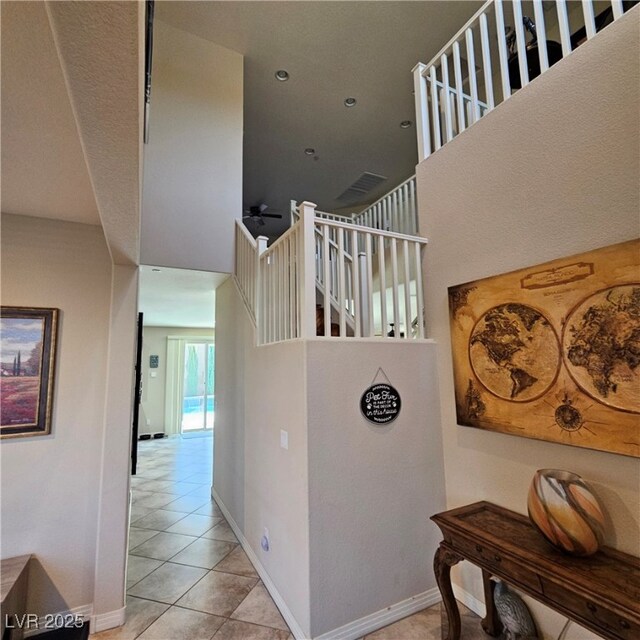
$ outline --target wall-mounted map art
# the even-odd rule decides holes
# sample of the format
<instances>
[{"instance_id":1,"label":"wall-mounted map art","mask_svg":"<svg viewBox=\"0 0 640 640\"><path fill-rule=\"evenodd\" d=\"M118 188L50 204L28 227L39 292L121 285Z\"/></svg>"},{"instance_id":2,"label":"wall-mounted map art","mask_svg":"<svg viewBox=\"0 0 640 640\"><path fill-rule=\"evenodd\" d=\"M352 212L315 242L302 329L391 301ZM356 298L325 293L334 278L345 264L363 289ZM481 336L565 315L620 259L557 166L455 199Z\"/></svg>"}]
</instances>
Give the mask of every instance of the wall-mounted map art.
<instances>
[{"instance_id":1,"label":"wall-mounted map art","mask_svg":"<svg viewBox=\"0 0 640 640\"><path fill-rule=\"evenodd\" d=\"M640 243L639 239L533 267L449 288L449 298L457 417L458 424L640 457Z\"/></svg>"}]
</instances>

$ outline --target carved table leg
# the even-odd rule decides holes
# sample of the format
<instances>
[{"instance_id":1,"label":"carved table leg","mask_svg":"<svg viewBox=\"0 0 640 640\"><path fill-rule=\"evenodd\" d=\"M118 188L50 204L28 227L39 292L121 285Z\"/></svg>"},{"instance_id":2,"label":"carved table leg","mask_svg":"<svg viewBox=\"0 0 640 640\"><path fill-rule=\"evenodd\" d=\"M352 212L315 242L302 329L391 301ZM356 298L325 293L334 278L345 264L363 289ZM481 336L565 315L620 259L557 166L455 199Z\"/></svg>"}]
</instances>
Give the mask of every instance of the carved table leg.
<instances>
[{"instance_id":1,"label":"carved table leg","mask_svg":"<svg viewBox=\"0 0 640 640\"><path fill-rule=\"evenodd\" d=\"M483 630L488 634L494 637L498 637L502 630L502 625L499 619L494 600L494 589L495 583L490 581L491 574L483 569L482 572L484 588L484 592L486 607L486 615L481 622Z\"/></svg>"},{"instance_id":2,"label":"carved table leg","mask_svg":"<svg viewBox=\"0 0 640 640\"><path fill-rule=\"evenodd\" d=\"M434 558L434 570L436 579L444 604L448 619L448 634L446 640L459 640L461 632L460 616L457 603L453 593L450 577L450 571L451 567L461 561L462 557L441 544L436 551Z\"/></svg>"}]
</instances>

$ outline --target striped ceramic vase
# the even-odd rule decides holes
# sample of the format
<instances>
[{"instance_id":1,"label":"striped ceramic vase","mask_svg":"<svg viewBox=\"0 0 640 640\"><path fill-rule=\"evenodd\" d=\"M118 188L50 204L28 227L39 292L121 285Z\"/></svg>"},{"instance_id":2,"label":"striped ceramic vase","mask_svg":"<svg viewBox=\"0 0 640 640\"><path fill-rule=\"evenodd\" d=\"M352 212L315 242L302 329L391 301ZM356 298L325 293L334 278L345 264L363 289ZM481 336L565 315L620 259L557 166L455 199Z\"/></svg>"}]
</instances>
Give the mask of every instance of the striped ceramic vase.
<instances>
[{"instance_id":1,"label":"striped ceramic vase","mask_svg":"<svg viewBox=\"0 0 640 640\"><path fill-rule=\"evenodd\" d=\"M581 477L570 472L553 469L543 469L537 471L530 486L527 503L529 516L533 523L546 539L561 550L573 555L586 556L595 554L603 540L604 518L602 510L596 498Z\"/></svg>"}]
</instances>

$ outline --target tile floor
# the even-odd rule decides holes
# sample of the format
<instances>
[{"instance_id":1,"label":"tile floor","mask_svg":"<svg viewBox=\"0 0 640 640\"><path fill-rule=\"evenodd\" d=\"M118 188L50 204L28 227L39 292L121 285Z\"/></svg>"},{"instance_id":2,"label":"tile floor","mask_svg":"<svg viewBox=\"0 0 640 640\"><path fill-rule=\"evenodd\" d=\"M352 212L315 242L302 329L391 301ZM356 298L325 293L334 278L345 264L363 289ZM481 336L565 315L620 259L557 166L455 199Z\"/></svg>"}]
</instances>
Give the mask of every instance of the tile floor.
<instances>
[{"instance_id":1,"label":"tile floor","mask_svg":"<svg viewBox=\"0 0 640 640\"><path fill-rule=\"evenodd\" d=\"M127 613L125 626L90 636L95 640L293 640L288 627L210 494L213 444L211 435L194 435L139 442L138 474L132 478L132 501L127 582ZM368 635L365 640L439 640L444 617L437 605ZM477 617L467 611L463 616L463 639L468 640L484 639Z\"/></svg>"}]
</instances>

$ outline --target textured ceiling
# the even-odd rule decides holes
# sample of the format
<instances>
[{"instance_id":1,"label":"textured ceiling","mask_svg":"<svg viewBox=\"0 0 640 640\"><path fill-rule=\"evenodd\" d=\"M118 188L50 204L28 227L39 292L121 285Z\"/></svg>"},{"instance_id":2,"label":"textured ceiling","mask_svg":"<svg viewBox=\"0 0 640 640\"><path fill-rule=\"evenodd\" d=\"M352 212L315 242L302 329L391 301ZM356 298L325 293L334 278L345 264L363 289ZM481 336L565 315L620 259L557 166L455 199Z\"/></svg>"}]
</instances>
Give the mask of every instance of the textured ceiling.
<instances>
[{"instance_id":1,"label":"textured ceiling","mask_svg":"<svg viewBox=\"0 0 640 640\"><path fill-rule=\"evenodd\" d=\"M100 224L97 208L63 75L43 2L4 2L0 3L2 27L1 49L2 131L1 141L2 157L2 211L8 213L37 216L91 224Z\"/></svg>"},{"instance_id":2,"label":"textured ceiling","mask_svg":"<svg viewBox=\"0 0 640 640\"><path fill-rule=\"evenodd\" d=\"M141 266L140 274L139 310L144 313L144 326L159 326L209 328L215 326L215 290L228 276L224 274L161 267Z\"/></svg>"},{"instance_id":3,"label":"textured ceiling","mask_svg":"<svg viewBox=\"0 0 640 640\"><path fill-rule=\"evenodd\" d=\"M114 262L118 264L139 264L141 166L142 162L142 128L144 41L144 2L46 2L54 36L66 79L106 239Z\"/></svg>"},{"instance_id":4,"label":"textured ceiling","mask_svg":"<svg viewBox=\"0 0 640 640\"><path fill-rule=\"evenodd\" d=\"M18 2L2 1L2 208L4 212L102 225L113 261L120 264L137 264L139 259L141 131L144 29L144 4L135 2Z\"/></svg>"},{"instance_id":5,"label":"textured ceiling","mask_svg":"<svg viewBox=\"0 0 640 640\"><path fill-rule=\"evenodd\" d=\"M389 179L363 199L359 207L376 199L414 173L417 156L415 128L400 129L401 120L415 120L411 69L419 61L428 62L478 8L481 2L348 2L156 2L156 18L245 55L244 207L262 202L277 210L287 211L289 199L314 201L323 210L336 210L346 205L336 198L366 171L385 176ZM278 233L278 222L270 221L259 230L273 236ZM273 76L277 69L287 69L291 79L280 83ZM359 103L351 109L342 105L345 97L355 97ZM307 146L317 151L310 157L303 153Z\"/></svg>"}]
</instances>

